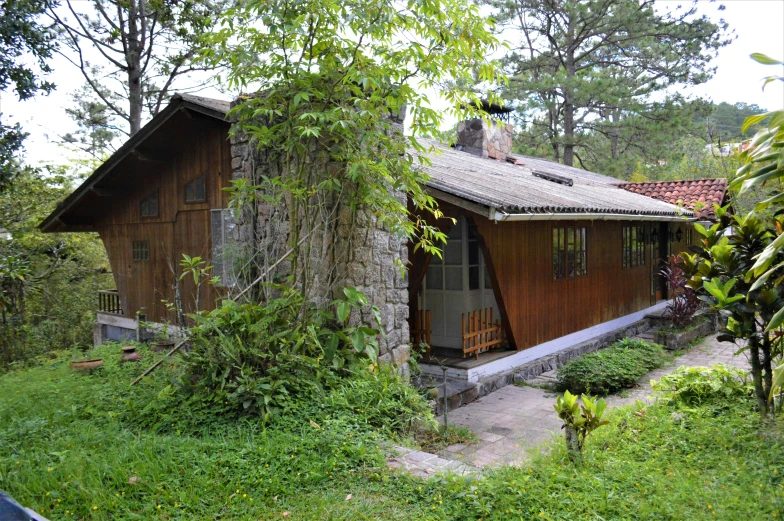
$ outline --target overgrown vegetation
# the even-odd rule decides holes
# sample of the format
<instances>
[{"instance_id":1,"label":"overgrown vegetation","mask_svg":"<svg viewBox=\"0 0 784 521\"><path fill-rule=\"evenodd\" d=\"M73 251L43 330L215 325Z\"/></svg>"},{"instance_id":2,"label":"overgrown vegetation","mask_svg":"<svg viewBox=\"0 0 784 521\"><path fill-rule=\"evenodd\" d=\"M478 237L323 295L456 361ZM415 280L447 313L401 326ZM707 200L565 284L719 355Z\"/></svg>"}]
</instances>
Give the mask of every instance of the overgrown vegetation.
<instances>
[{"instance_id":1,"label":"overgrown vegetation","mask_svg":"<svg viewBox=\"0 0 784 521\"><path fill-rule=\"evenodd\" d=\"M403 520L554 519L584 520L607 519L777 519L784 515L784 449L781 432L764 428L750 409L754 402L744 398L718 399L702 405L662 404L646 407L641 404L610 412L609 424L586 438L582 466L571 465L566 447L558 442L525 465L488 471L482 479L441 476L425 481L386 470L378 443L395 435L397 427L382 426L395 417L411 418L411 409L397 397L406 388L386 373L349 378L318 401L303 400L265 426L254 417L231 418L211 404L176 406L164 390L182 368L175 360L135 388L127 385L155 356L141 346L144 365L118 364L118 345L101 347L88 354L105 358L105 367L89 375L73 375L66 366L70 355L0 376L0 487L50 519L117 520L152 519L396 519Z\"/></svg>"},{"instance_id":2,"label":"overgrown vegetation","mask_svg":"<svg viewBox=\"0 0 784 521\"><path fill-rule=\"evenodd\" d=\"M113 287L106 254L97 234L42 234L37 227L40 222L73 187L74 178L66 168L45 172L32 169L24 169L18 172L13 183L0 194L0 222L7 239L0 239L0 372L13 363L20 363L47 352L75 347L86 348L92 344L92 328L95 318L96 291Z\"/></svg>"},{"instance_id":3,"label":"overgrown vegetation","mask_svg":"<svg viewBox=\"0 0 784 521\"><path fill-rule=\"evenodd\" d=\"M665 400L687 406L698 406L708 403L723 405L744 400L753 394L754 389L747 372L737 368L723 364L714 364L709 367L680 367L672 373L662 376L660 380L651 382L652 388L656 391L662 392Z\"/></svg>"},{"instance_id":4,"label":"overgrown vegetation","mask_svg":"<svg viewBox=\"0 0 784 521\"><path fill-rule=\"evenodd\" d=\"M639 379L648 372L661 366L669 360L669 356L661 346L639 340L623 339L607 347L570 361L557 370L557 388L576 393L607 395L634 386Z\"/></svg>"}]
</instances>

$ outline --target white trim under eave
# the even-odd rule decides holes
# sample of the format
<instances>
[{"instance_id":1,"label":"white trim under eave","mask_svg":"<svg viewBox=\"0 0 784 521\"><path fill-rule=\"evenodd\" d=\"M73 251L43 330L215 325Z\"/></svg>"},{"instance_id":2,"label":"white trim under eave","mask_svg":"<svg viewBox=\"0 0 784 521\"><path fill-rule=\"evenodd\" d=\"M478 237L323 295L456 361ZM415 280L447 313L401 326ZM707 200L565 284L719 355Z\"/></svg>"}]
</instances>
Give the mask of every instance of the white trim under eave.
<instances>
[{"instance_id":1,"label":"white trim under eave","mask_svg":"<svg viewBox=\"0 0 784 521\"><path fill-rule=\"evenodd\" d=\"M476 382L492 376L502 374L533 361L556 353L563 350L630 325L643 319L647 315L665 308L669 301L663 301L644 309L555 339L517 352L513 354L470 369L447 368L446 377L471 382ZM421 364L422 371L427 374L431 373L439 377L444 374L439 366L425 364Z\"/></svg>"},{"instance_id":2,"label":"white trim under eave","mask_svg":"<svg viewBox=\"0 0 784 521\"><path fill-rule=\"evenodd\" d=\"M668 221L683 222L696 221L696 218L687 216L636 214L592 213L508 213L496 210L490 212L490 219L497 222L508 221L540 221L563 220L607 220L640 221L655 221L659 222Z\"/></svg>"}]
</instances>

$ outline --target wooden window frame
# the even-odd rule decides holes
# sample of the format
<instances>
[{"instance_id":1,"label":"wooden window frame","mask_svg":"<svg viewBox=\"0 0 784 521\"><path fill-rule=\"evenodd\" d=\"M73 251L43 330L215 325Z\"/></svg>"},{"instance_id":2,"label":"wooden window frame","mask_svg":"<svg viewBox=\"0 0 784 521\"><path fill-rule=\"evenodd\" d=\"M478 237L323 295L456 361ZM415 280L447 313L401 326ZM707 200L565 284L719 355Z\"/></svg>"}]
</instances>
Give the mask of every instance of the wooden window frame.
<instances>
[{"instance_id":1,"label":"wooden window frame","mask_svg":"<svg viewBox=\"0 0 784 521\"><path fill-rule=\"evenodd\" d=\"M588 254L587 249L588 238L587 227L571 225L572 226L553 226L551 236L552 246L551 250L553 255L552 263L553 269L553 279L558 280L567 280L587 276L588 272L587 267Z\"/></svg>"},{"instance_id":2,"label":"wooden window frame","mask_svg":"<svg viewBox=\"0 0 784 521\"><path fill-rule=\"evenodd\" d=\"M204 174L185 183L185 186L183 187L184 193L184 202L187 204L192 204L203 203L207 202L207 190L206 177ZM195 183L200 180L201 180L204 185L204 191L203 189L204 196L200 199L188 199L188 187Z\"/></svg>"},{"instance_id":3,"label":"wooden window frame","mask_svg":"<svg viewBox=\"0 0 784 521\"><path fill-rule=\"evenodd\" d=\"M155 190L154 192L149 193L144 197L140 200L139 204L140 218L145 219L154 219L160 217L160 197L159 190ZM155 215L144 215L143 207L145 202L152 198L155 197Z\"/></svg>"},{"instance_id":4,"label":"wooden window frame","mask_svg":"<svg viewBox=\"0 0 784 521\"><path fill-rule=\"evenodd\" d=\"M148 262L150 259L150 251L149 242L145 240L138 241L134 240L132 243L132 260L135 262Z\"/></svg>"},{"instance_id":5,"label":"wooden window frame","mask_svg":"<svg viewBox=\"0 0 784 521\"><path fill-rule=\"evenodd\" d=\"M622 267L625 269L632 269L645 266L645 226L637 224L622 225Z\"/></svg>"}]
</instances>

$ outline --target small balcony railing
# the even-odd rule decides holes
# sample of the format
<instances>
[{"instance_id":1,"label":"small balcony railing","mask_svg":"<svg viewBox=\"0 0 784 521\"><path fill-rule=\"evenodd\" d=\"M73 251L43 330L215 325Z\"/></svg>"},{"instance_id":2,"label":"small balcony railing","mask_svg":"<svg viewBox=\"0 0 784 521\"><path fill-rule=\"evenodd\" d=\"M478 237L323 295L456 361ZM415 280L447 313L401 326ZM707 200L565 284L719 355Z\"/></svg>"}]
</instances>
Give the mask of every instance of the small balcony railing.
<instances>
[{"instance_id":1,"label":"small balcony railing","mask_svg":"<svg viewBox=\"0 0 784 521\"><path fill-rule=\"evenodd\" d=\"M119 293L117 290L98 290L98 311L102 313L116 314L121 315L123 314Z\"/></svg>"}]
</instances>

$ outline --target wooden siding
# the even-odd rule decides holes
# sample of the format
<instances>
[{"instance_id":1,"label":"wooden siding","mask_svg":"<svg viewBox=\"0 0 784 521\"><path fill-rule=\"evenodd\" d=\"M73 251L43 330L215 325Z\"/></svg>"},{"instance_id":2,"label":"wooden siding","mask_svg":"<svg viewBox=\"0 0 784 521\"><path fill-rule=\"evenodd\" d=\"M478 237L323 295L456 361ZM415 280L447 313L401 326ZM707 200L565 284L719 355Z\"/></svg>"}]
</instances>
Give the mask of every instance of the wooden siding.
<instances>
[{"instance_id":1,"label":"wooden siding","mask_svg":"<svg viewBox=\"0 0 784 521\"><path fill-rule=\"evenodd\" d=\"M173 122L169 132L180 129L185 135L181 141L156 143L160 148L154 161L134 161L118 166L122 171L115 182L124 194L111 199L111 205L98 216L96 226L107 250L117 288L122 302L123 316L135 319L137 312L145 315L147 320L157 322L174 321L175 315L167 311L165 301L174 302L174 275L169 267L169 262L179 271L179 261L183 254L202 257L209 262L211 255L210 209L227 207L228 194L221 189L229 185L231 170L230 145L227 138L228 124L212 119L190 118L183 115ZM185 203L185 185L201 175L205 176L207 202ZM158 217L140 218L140 201L156 190L160 198ZM220 291L206 283L201 289L201 309L213 309ZM192 278L186 278L181 283L185 312L192 312L195 290ZM150 261L133 261L132 256L132 241L148 241L150 249Z\"/></svg>"},{"instance_id":2,"label":"wooden siding","mask_svg":"<svg viewBox=\"0 0 784 521\"><path fill-rule=\"evenodd\" d=\"M649 240L645 242L645 265L632 268L623 268L622 247L622 228L633 224L645 226L647 238L654 227L659 231L659 241L668 241L666 224L628 221L572 221L494 222L484 217L441 202L440 207L447 217L465 216L476 226L493 283L495 296L510 343L520 350L644 309L657 301L655 291L660 290L659 258L669 250L675 252L685 249L686 224L681 225L684 232L683 240L653 250ZM587 228L587 275L555 280L553 270L552 230L555 226L578 226ZM426 261L421 254L412 258L412 282L419 283ZM417 309L416 296L420 287L410 287L412 313ZM445 232L451 223L444 218L441 228ZM673 224L673 230L677 230L678 224Z\"/></svg>"}]
</instances>

